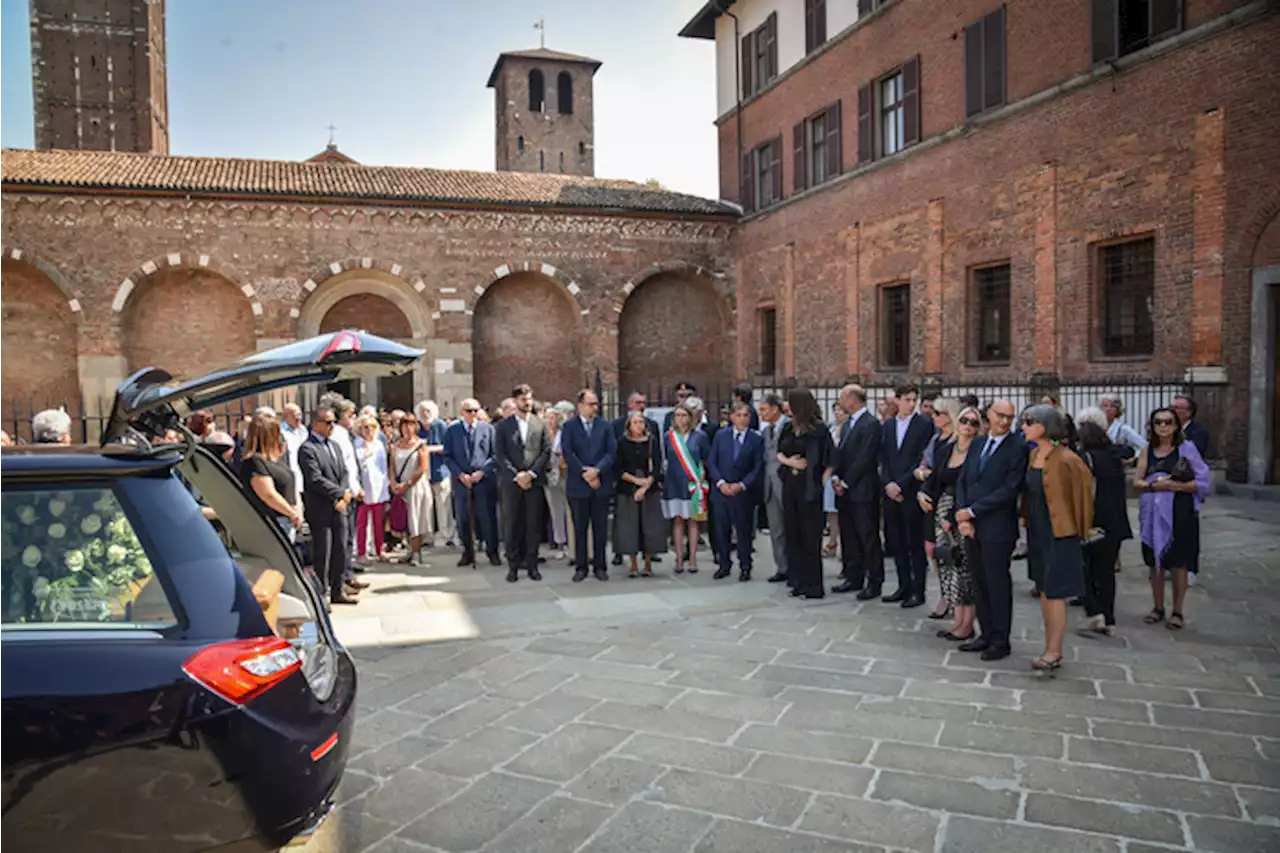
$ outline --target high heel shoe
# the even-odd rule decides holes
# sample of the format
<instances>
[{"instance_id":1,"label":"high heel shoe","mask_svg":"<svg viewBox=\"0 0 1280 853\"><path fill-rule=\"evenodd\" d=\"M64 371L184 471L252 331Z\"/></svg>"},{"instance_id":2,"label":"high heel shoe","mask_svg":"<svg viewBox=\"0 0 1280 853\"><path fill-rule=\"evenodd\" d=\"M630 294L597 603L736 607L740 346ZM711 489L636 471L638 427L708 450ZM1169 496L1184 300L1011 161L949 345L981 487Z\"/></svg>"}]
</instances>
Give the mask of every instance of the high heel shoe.
<instances>
[{"instance_id":1,"label":"high heel shoe","mask_svg":"<svg viewBox=\"0 0 1280 853\"><path fill-rule=\"evenodd\" d=\"M1061 668L1063 660L1061 656L1055 659L1051 660L1044 656L1032 661L1031 666L1033 670L1044 672L1053 672Z\"/></svg>"}]
</instances>

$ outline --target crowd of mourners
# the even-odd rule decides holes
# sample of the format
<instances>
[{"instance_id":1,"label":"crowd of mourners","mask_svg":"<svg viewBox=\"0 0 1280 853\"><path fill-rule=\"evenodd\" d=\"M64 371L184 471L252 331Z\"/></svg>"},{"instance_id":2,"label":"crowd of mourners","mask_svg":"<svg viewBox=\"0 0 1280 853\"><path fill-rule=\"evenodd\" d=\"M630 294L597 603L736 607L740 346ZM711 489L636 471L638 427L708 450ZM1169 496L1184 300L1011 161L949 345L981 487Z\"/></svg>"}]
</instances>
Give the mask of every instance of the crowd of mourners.
<instances>
[{"instance_id":1,"label":"crowd of mourners","mask_svg":"<svg viewBox=\"0 0 1280 853\"><path fill-rule=\"evenodd\" d=\"M232 434L218 430L213 412L194 412L185 425L197 440L216 447L240 478L255 509L296 542L332 604L355 604L368 583L358 576L378 560L424 565L424 553L440 546L459 550L458 566L477 566L481 551L492 566L507 565L507 581L540 580L543 563L570 560L574 582L609 579L608 541L613 540L612 566L627 564L629 577L650 577L670 547L676 574L697 574L699 546L709 543L716 581L732 576L736 557L739 582L752 580L755 535L768 535L776 572L767 580L786 584L792 597L824 598L824 557L839 560L839 581L830 592L912 609L925 604L928 575L937 574L939 596L929 618L945 621L937 636L989 661L1009 656L1013 602L1012 559L1022 556L1043 616L1045 645L1031 667L1048 672L1061 668L1070 604L1083 606L1086 617L1076 630L1086 636L1113 636L1121 542L1133 537L1127 503L1130 488L1139 495L1139 535L1153 603L1142 622L1178 631L1185 626L1186 592L1199 568L1199 511L1211 488L1207 430L1195 420L1196 402L1184 395L1149 413L1143 431L1127 422L1121 397L1109 393L1071 417L1052 394L1018 412L1010 401L925 395L905 384L869 412L867 391L856 383L843 387L829 419L806 388L755 398L750 386L735 386L733 402L710 415L691 383L680 383L662 425L646 415L646 395L632 392L622 417L601 419L597 393L585 388L574 402L540 403L523 383L490 414L474 398L461 401L459 418L447 422L427 399L412 411L363 409L336 393L322 395L308 421L296 404L259 409ZM32 419L34 441L69 444L71 420L62 410L47 410ZM885 591L885 556L893 558L897 589ZM1172 580L1172 601L1166 607L1166 579Z\"/></svg>"}]
</instances>

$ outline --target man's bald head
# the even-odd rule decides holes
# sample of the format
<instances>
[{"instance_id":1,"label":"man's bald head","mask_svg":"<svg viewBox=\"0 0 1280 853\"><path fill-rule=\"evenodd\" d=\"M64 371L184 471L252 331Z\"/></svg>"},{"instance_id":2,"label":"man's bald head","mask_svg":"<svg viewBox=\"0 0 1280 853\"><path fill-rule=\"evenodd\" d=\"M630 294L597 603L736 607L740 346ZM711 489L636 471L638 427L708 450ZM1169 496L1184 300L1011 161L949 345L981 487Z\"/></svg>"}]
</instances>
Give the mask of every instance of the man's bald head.
<instances>
[{"instance_id":1,"label":"man's bald head","mask_svg":"<svg viewBox=\"0 0 1280 853\"><path fill-rule=\"evenodd\" d=\"M987 416L991 435L997 437L1007 434L1012 429L1016 411L1011 401L1004 399L995 401L988 409Z\"/></svg>"},{"instance_id":2,"label":"man's bald head","mask_svg":"<svg viewBox=\"0 0 1280 853\"><path fill-rule=\"evenodd\" d=\"M867 397L867 393L864 387L855 383L851 383L842 387L840 391L839 402L841 406L847 413L852 414L865 406Z\"/></svg>"}]
</instances>

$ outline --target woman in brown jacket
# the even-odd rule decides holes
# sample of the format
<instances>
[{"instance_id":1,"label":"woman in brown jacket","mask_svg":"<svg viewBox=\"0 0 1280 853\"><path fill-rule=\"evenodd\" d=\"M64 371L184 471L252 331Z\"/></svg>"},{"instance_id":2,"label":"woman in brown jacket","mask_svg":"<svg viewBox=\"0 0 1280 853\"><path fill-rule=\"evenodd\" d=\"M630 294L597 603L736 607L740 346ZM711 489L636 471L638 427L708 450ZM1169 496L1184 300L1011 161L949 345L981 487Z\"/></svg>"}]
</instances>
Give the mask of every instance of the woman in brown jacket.
<instances>
[{"instance_id":1,"label":"woman in brown jacket","mask_svg":"<svg viewBox=\"0 0 1280 853\"><path fill-rule=\"evenodd\" d=\"M1030 406L1023 414L1022 423L1025 439L1035 445L1030 457L1023 497L1022 513L1028 529L1028 561L1033 580L1040 591L1045 633L1045 652L1031 664L1036 671L1051 671L1059 669L1063 660L1063 644L1067 623L1067 600L1085 595L1083 540L1093 524L1093 481L1088 466L1064 443L1068 433L1063 415L1048 403Z\"/></svg>"}]
</instances>

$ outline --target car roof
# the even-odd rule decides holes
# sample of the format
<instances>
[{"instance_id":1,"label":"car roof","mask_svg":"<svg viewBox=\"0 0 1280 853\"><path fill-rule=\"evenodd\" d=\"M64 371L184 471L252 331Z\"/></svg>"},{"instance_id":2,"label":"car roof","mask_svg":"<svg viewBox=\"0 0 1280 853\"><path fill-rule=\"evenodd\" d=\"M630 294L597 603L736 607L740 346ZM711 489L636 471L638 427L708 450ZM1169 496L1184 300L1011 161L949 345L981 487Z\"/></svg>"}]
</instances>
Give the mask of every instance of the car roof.
<instances>
[{"instance_id":1,"label":"car roof","mask_svg":"<svg viewBox=\"0 0 1280 853\"><path fill-rule=\"evenodd\" d=\"M80 477L113 478L156 473L166 473L182 461L181 446L162 446L147 450L123 444L98 445L25 444L4 447L0 453L0 471L5 482L24 480L59 479Z\"/></svg>"}]
</instances>

